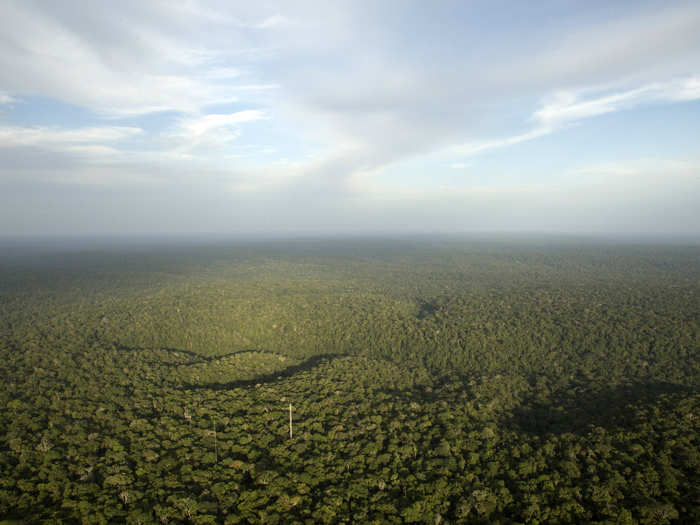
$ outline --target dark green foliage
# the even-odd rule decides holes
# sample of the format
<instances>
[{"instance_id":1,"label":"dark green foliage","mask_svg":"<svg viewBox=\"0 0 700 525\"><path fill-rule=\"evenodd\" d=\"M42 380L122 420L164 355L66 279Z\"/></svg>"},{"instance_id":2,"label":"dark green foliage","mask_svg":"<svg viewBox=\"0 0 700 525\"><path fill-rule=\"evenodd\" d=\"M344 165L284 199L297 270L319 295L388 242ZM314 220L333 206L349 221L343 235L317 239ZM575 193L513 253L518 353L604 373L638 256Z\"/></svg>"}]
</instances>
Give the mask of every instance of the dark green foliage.
<instances>
[{"instance_id":1,"label":"dark green foliage","mask_svg":"<svg viewBox=\"0 0 700 525\"><path fill-rule=\"evenodd\" d=\"M55 255L39 263L15 254L0 259L0 449L0 516L9 521L87 523L700 523L700 342L700 249L690 247L537 245L444 241L436 242L279 242ZM288 406L293 403L294 437L289 439Z\"/></svg>"}]
</instances>

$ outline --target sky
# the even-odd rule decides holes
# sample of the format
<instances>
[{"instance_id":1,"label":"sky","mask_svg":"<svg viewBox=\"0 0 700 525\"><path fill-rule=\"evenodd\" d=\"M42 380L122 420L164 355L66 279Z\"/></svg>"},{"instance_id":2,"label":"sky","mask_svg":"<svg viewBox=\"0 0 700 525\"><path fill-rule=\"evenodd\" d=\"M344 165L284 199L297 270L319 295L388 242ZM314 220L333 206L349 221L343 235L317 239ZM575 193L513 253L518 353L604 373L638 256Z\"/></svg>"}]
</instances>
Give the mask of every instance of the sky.
<instances>
[{"instance_id":1,"label":"sky","mask_svg":"<svg viewBox=\"0 0 700 525\"><path fill-rule=\"evenodd\" d=\"M700 2L590 1L302 1L288 2L3 0L0 4L0 235L215 234L330 234L468 232L537 232L700 236Z\"/></svg>"}]
</instances>

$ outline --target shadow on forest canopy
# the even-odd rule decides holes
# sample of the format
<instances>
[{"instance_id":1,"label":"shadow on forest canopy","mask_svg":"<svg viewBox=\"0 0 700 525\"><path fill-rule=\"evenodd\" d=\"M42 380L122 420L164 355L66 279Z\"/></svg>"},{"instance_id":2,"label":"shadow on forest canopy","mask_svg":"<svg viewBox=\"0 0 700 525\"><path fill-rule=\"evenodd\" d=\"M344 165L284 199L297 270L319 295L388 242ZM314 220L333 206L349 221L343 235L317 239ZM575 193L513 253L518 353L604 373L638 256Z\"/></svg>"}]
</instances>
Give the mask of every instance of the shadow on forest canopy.
<instances>
[{"instance_id":1,"label":"shadow on forest canopy","mask_svg":"<svg viewBox=\"0 0 700 525\"><path fill-rule=\"evenodd\" d=\"M313 356L296 365L291 366L279 371L260 375L250 379L237 380L221 383L217 382L203 383L183 383L181 388L185 390L223 390L275 382L292 376L298 373L308 371L322 363L328 362L341 357L346 357L348 354L336 354L328 353Z\"/></svg>"},{"instance_id":2,"label":"shadow on forest canopy","mask_svg":"<svg viewBox=\"0 0 700 525\"><path fill-rule=\"evenodd\" d=\"M554 434L573 433L581 435L588 434L592 427L601 427L608 431L628 429L643 423L640 410L656 407L661 410L671 411L678 401L680 395L692 393L693 389L680 385L664 382L642 382L615 386L582 385L570 390L552 392L546 399L534 398L527 400L519 407L513 410L503 423L513 430L539 436Z\"/></svg>"}]
</instances>

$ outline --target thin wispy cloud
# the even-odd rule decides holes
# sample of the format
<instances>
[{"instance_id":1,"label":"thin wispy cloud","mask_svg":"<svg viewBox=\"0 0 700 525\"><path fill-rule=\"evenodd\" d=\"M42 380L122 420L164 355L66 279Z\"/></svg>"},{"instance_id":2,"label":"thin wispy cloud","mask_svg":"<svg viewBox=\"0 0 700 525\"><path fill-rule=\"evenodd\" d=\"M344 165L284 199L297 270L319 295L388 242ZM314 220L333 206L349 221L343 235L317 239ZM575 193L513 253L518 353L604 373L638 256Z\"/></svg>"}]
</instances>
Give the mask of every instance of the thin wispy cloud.
<instances>
[{"instance_id":1,"label":"thin wispy cloud","mask_svg":"<svg viewBox=\"0 0 700 525\"><path fill-rule=\"evenodd\" d=\"M199 137L214 130L227 129L238 126L242 123L266 119L268 118L264 112L257 110L247 110L230 114L210 114L195 118L184 119L180 123L181 128L194 137Z\"/></svg>"},{"instance_id":2,"label":"thin wispy cloud","mask_svg":"<svg viewBox=\"0 0 700 525\"><path fill-rule=\"evenodd\" d=\"M7 147L12 145L31 146L47 146L68 144L105 143L116 142L142 134L143 130L135 127L119 126L89 127L69 130L43 127L32 127L0 126L0 145Z\"/></svg>"},{"instance_id":3,"label":"thin wispy cloud","mask_svg":"<svg viewBox=\"0 0 700 525\"><path fill-rule=\"evenodd\" d=\"M657 103L668 103L700 99L700 80L697 76L665 82L659 82L600 96L581 96L574 93L560 93L555 100L535 112L534 117L540 124L548 125L553 128L575 121L617 111L628 110L639 106Z\"/></svg>"},{"instance_id":4,"label":"thin wispy cloud","mask_svg":"<svg viewBox=\"0 0 700 525\"><path fill-rule=\"evenodd\" d=\"M473 142L458 146L453 150L457 153L468 157L489 150L501 148L536 139L553 132L554 128L547 126L541 126L524 133L500 139Z\"/></svg>"},{"instance_id":5,"label":"thin wispy cloud","mask_svg":"<svg viewBox=\"0 0 700 525\"><path fill-rule=\"evenodd\" d=\"M248 123L270 119L265 112L258 110L246 110L228 114L211 114L185 117L179 120L177 127L169 137L173 142L173 151L188 155L197 154L212 155L219 151L223 154L224 158L231 159L242 158L240 154L231 152L228 148L231 142L237 140L242 132L242 126Z\"/></svg>"},{"instance_id":6,"label":"thin wispy cloud","mask_svg":"<svg viewBox=\"0 0 700 525\"><path fill-rule=\"evenodd\" d=\"M456 152L469 156L493 149L502 148L539 138L580 122L587 119L619 111L623 111L646 105L691 101L700 99L700 80L696 76L662 83L655 83L635 88L603 95L597 95L584 92L557 92L551 101L544 104L534 112L530 120L536 125L527 132L499 139L468 143L455 148Z\"/></svg>"},{"instance_id":7,"label":"thin wispy cloud","mask_svg":"<svg viewBox=\"0 0 700 525\"><path fill-rule=\"evenodd\" d=\"M294 23L292 20L285 16L280 14L274 14L274 15L267 17L262 22L258 23L255 27L262 29L278 28L293 25Z\"/></svg>"}]
</instances>

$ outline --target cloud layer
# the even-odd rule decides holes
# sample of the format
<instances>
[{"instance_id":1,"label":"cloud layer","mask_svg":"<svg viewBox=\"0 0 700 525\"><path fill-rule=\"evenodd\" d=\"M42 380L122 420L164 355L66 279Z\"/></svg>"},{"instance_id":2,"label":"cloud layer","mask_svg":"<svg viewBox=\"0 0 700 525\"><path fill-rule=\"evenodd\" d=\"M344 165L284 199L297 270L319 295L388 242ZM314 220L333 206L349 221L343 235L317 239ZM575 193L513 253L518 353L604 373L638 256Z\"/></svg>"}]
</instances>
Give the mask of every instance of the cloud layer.
<instances>
[{"instance_id":1,"label":"cloud layer","mask_svg":"<svg viewBox=\"0 0 700 525\"><path fill-rule=\"evenodd\" d=\"M700 7L693 2L664 5L640 3L510 3L447 3L429 7L424 2L338 2L326 3L139 2L127 0L114 4L7 0L0 9L0 233L210 231L460 231L476 229L559 229L575 231L682 232L700 235L700 217L691 199L700 195L697 143L682 127L700 112ZM537 155L546 144L550 154L567 150L587 132L588 141L575 158L546 162ZM656 130L654 111L668 112L669 131ZM624 141L609 130L626 122L635 128ZM653 151L648 151L651 132L659 133ZM619 176L626 170L636 173L636 178Z\"/></svg>"}]
</instances>

